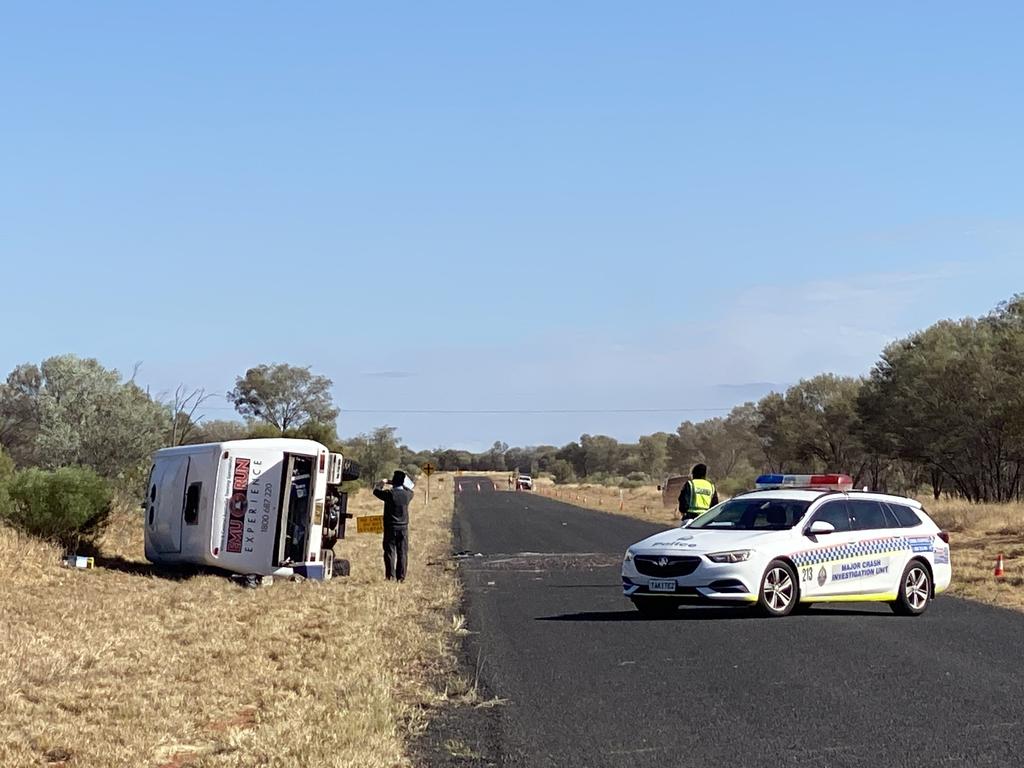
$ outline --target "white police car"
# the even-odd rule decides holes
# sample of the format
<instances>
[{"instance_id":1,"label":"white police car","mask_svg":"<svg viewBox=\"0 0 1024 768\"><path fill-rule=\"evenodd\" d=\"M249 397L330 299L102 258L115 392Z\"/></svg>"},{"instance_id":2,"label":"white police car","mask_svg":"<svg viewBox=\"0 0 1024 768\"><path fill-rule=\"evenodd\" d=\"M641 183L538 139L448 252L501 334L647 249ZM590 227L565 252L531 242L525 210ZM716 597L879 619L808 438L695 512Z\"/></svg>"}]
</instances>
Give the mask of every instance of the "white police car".
<instances>
[{"instance_id":1,"label":"white police car","mask_svg":"<svg viewBox=\"0 0 1024 768\"><path fill-rule=\"evenodd\" d=\"M851 491L852 479L845 475L765 475L757 479L757 489L721 503L683 527L657 534L627 548L622 567L623 590L641 612L655 616L673 612L682 602L705 601L756 605L767 616L785 616L799 606L822 602L885 601L899 614L920 615L932 597L948 588L951 580L949 536L930 519L918 501L897 496Z\"/></svg>"}]
</instances>

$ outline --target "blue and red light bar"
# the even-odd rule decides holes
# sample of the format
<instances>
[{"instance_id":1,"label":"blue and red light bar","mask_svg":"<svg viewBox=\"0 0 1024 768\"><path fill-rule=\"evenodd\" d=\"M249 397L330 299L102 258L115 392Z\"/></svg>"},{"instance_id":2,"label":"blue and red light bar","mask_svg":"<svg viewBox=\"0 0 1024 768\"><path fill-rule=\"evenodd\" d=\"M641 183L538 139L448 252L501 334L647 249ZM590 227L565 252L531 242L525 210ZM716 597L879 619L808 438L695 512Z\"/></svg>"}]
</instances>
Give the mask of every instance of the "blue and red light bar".
<instances>
[{"instance_id":1,"label":"blue and red light bar","mask_svg":"<svg viewBox=\"0 0 1024 768\"><path fill-rule=\"evenodd\" d=\"M841 474L801 475L793 474L767 474L758 477L755 484L758 489L799 488L807 488L842 491L850 491L853 486L853 480L849 475Z\"/></svg>"}]
</instances>

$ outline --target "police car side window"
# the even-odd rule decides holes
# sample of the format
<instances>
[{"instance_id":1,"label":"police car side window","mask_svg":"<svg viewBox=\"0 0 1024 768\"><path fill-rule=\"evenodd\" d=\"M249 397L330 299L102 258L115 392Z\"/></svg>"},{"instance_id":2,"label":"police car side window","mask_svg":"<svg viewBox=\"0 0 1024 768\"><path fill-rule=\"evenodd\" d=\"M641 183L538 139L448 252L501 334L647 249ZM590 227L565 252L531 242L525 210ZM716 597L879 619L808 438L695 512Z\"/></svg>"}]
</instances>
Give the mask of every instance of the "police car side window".
<instances>
[{"instance_id":1,"label":"police car side window","mask_svg":"<svg viewBox=\"0 0 1024 768\"><path fill-rule=\"evenodd\" d=\"M887 503L888 509L894 514L901 527L915 527L922 524L921 520L911 507L893 503Z\"/></svg>"},{"instance_id":2,"label":"police car side window","mask_svg":"<svg viewBox=\"0 0 1024 768\"><path fill-rule=\"evenodd\" d=\"M813 520L827 522L833 525L838 532L851 530L850 521L846 503L840 500L826 502L815 514Z\"/></svg>"},{"instance_id":3,"label":"police car side window","mask_svg":"<svg viewBox=\"0 0 1024 768\"><path fill-rule=\"evenodd\" d=\"M882 502L878 503L883 511L887 527L892 528L899 528L901 526L894 513L888 505Z\"/></svg>"},{"instance_id":4,"label":"police car side window","mask_svg":"<svg viewBox=\"0 0 1024 768\"><path fill-rule=\"evenodd\" d=\"M864 530L888 528L890 524L880 502L863 499L850 499L849 504L854 530Z\"/></svg>"}]
</instances>

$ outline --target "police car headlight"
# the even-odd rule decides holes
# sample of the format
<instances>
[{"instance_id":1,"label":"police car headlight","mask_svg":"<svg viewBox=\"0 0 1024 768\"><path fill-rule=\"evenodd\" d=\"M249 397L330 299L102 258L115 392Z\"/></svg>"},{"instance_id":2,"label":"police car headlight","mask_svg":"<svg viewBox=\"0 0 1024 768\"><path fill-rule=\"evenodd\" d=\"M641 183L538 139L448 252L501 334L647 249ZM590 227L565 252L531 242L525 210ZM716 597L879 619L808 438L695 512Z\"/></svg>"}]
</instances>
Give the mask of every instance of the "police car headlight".
<instances>
[{"instance_id":1,"label":"police car headlight","mask_svg":"<svg viewBox=\"0 0 1024 768\"><path fill-rule=\"evenodd\" d=\"M732 551L707 554L708 559L716 563L735 563L747 561L750 558L751 550L737 550Z\"/></svg>"},{"instance_id":2,"label":"police car headlight","mask_svg":"<svg viewBox=\"0 0 1024 768\"><path fill-rule=\"evenodd\" d=\"M634 558L634 554L631 549L627 549L624 556L624 562L632 562Z\"/></svg>"}]
</instances>

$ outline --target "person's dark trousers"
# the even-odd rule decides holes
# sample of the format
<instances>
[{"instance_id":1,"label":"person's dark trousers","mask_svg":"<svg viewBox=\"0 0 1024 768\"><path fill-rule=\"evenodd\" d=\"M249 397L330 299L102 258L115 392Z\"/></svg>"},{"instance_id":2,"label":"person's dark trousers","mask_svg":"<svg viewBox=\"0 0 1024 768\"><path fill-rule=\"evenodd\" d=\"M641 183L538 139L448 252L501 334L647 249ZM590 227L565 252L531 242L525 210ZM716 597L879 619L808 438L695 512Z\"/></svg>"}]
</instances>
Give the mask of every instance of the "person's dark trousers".
<instances>
[{"instance_id":1,"label":"person's dark trousers","mask_svg":"<svg viewBox=\"0 0 1024 768\"><path fill-rule=\"evenodd\" d=\"M406 574L406 567L408 548L408 530L406 526L396 526L394 527L385 527L383 542L385 573L387 580L395 578L400 581L404 581Z\"/></svg>"}]
</instances>

